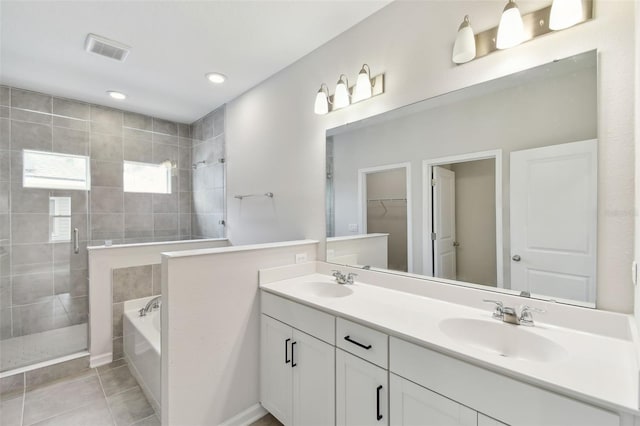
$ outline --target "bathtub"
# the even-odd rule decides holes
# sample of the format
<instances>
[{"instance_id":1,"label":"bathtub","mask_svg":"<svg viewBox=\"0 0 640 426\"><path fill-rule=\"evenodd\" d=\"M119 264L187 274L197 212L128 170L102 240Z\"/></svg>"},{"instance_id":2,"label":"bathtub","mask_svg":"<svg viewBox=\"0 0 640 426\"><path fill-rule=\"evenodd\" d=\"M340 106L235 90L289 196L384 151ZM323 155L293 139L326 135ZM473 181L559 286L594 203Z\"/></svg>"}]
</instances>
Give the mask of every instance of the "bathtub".
<instances>
[{"instance_id":1,"label":"bathtub","mask_svg":"<svg viewBox=\"0 0 640 426\"><path fill-rule=\"evenodd\" d=\"M125 357L131 371L156 412L160 413L161 389L161 340L160 329L161 309L149 312L146 316L140 317L138 312L152 297L125 302L123 319L124 349Z\"/></svg>"}]
</instances>

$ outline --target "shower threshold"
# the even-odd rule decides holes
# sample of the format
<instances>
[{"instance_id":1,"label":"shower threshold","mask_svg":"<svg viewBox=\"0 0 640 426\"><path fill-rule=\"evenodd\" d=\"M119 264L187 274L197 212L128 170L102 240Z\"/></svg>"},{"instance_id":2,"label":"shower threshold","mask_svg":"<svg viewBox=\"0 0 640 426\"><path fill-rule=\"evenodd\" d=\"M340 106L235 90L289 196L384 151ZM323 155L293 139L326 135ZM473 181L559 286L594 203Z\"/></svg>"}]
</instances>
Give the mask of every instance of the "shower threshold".
<instances>
[{"instance_id":1,"label":"shower threshold","mask_svg":"<svg viewBox=\"0 0 640 426\"><path fill-rule=\"evenodd\" d=\"M61 357L72 359L77 356L67 356L78 352L86 353L88 337L86 323L85 323L28 335L11 338L0 341L0 377L11 375L21 371L12 371L18 369L24 371L54 363Z\"/></svg>"}]
</instances>

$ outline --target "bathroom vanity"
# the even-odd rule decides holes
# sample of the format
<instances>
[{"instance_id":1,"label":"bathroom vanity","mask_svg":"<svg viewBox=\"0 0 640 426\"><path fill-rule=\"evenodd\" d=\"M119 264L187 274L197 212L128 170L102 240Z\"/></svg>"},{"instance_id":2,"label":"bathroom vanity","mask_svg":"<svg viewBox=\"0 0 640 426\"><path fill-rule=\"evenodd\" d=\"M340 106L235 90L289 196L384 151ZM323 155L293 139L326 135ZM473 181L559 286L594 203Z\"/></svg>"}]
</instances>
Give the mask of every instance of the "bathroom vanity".
<instances>
[{"instance_id":1,"label":"bathroom vanity","mask_svg":"<svg viewBox=\"0 0 640 426\"><path fill-rule=\"evenodd\" d=\"M507 324L492 317L492 305L480 310L464 301L458 304L358 281L353 284L338 285L330 275L314 273L280 280L261 279L261 404L285 425L502 425L632 425L638 412L638 367L635 330L625 314L618 317L622 331L609 333L604 326L594 333L554 324L558 310L548 317L534 313L534 327ZM607 315L606 321L611 322L611 314L589 311L588 315Z\"/></svg>"}]
</instances>

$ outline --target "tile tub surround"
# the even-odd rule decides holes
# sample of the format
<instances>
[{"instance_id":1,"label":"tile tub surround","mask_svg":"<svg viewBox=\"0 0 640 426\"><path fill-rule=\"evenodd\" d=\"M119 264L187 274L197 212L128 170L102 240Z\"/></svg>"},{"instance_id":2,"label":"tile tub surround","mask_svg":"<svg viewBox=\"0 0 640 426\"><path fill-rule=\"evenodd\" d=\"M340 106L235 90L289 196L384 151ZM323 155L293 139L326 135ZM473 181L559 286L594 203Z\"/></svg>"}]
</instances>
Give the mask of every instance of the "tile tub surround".
<instances>
[{"instance_id":1,"label":"tile tub surround","mask_svg":"<svg viewBox=\"0 0 640 426\"><path fill-rule=\"evenodd\" d=\"M114 311L113 286L113 270L123 268L151 265L159 265L162 252L181 250L191 250L201 248L226 247L231 244L225 237L221 239L203 239L183 241L158 242L108 246L92 246L88 248L90 282L91 290L89 294L90 311L92 320L90 324L90 343L91 365L95 367L110 363L114 359L114 350L117 357L122 351L122 339L113 337L114 326L113 315ZM151 286L153 293L160 293L160 275L159 268L151 266L152 270Z\"/></svg>"},{"instance_id":2,"label":"tile tub surround","mask_svg":"<svg viewBox=\"0 0 640 426\"><path fill-rule=\"evenodd\" d=\"M112 308L113 330L113 342L114 348L118 348L118 352L114 350L113 356L114 360L123 357L123 315L125 302L130 300L143 298L160 294L160 271L161 269L159 264L144 265L114 269L112 274L112 295L113 299Z\"/></svg>"},{"instance_id":3,"label":"tile tub surround","mask_svg":"<svg viewBox=\"0 0 640 426\"><path fill-rule=\"evenodd\" d=\"M204 161L195 168L192 173L192 183L193 197L191 221L192 234L194 238L220 238L225 236L225 227L219 222L225 219L225 184L226 162L221 162L225 157L225 107L221 106L198 120L191 125L192 143L192 160L194 164Z\"/></svg>"},{"instance_id":4,"label":"tile tub surround","mask_svg":"<svg viewBox=\"0 0 640 426\"><path fill-rule=\"evenodd\" d=\"M131 374L124 360L119 360L108 365L95 369L86 368L80 373L38 385L16 393L5 393L0 398L0 423L4 426L53 425L67 426L72 424L98 426L161 425L158 418ZM89 364L85 357L85 363Z\"/></svg>"}]
</instances>

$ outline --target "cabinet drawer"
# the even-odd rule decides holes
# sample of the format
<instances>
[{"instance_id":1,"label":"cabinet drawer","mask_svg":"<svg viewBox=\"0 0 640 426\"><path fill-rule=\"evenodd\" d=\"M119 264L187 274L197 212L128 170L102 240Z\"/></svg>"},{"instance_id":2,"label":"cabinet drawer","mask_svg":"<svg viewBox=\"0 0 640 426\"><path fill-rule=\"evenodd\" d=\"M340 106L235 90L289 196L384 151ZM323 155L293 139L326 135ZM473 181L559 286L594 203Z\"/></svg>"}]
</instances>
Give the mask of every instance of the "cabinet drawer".
<instances>
[{"instance_id":1,"label":"cabinet drawer","mask_svg":"<svg viewBox=\"0 0 640 426\"><path fill-rule=\"evenodd\" d=\"M385 369L388 369L388 337L386 334L341 318L337 318L336 346L362 358Z\"/></svg>"},{"instance_id":2,"label":"cabinet drawer","mask_svg":"<svg viewBox=\"0 0 640 426\"><path fill-rule=\"evenodd\" d=\"M278 320L328 343L335 346L335 317L326 313L263 291L261 293L261 309L262 313Z\"/></svg>"},{"instance_id":3,"label":"cabinet drawer","mask_svg":"<svg viewBox=\"0 0 640 426\"><path fill-rule=\"evenodd\" d=\"M620 426L619 415L519 381L437 352L391 337L390 342L390 371L409 380L512 426L525 425L569 425Z\"/></svg>"}]
</instances>

